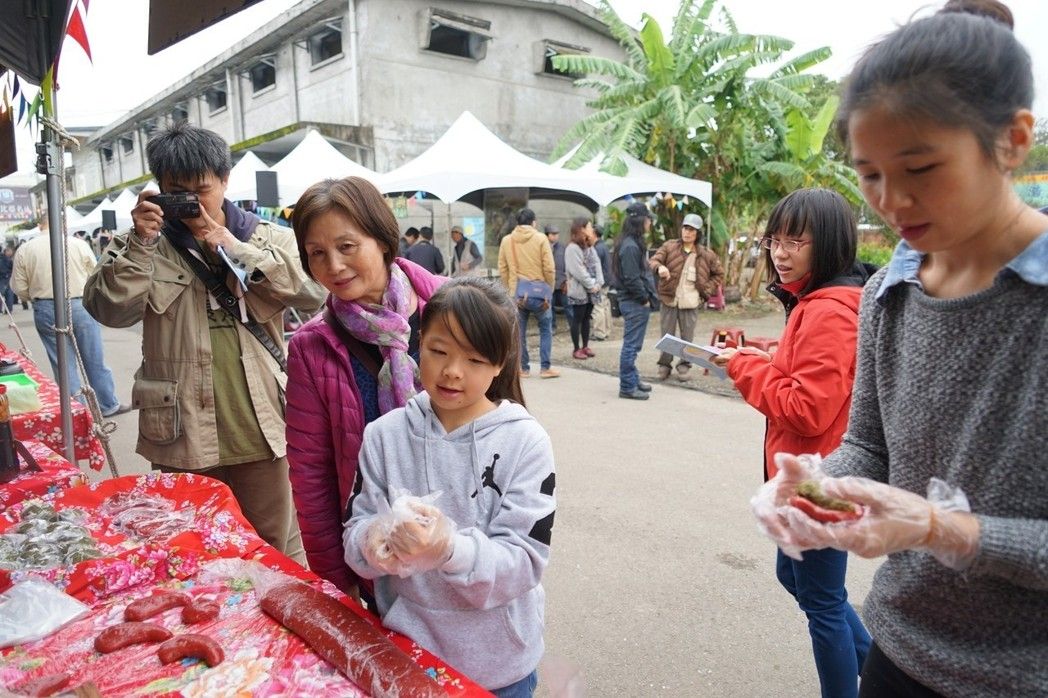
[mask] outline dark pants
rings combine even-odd
[[[940,694],[924,686],[905,673],[886,656],[874,642],[870,649],[862,673],[861,688],[859,694],[859,698],[942,698]]]
[[[629,393],[636,391],[640,381],[640,377],[635,365],[636,359],[643,346],[650,310],[648,305],[642,305],[634,301],[625,299],[620,301],[620,307],[624,324],[624,335],[620,358],[619,374],[620,384],[620,392]]]
[[[538,679],[537,670],[522,679],[508,686],[490,691],[497,698],[531,698],[537,685]]]
[[[593,306],[590,302],[583,304],[573,304],[569,306],[570,310],[569,321],[571,336],[575,350],[589,346],[591,317]]]

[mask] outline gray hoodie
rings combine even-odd
[[[425,391],[412,398],[404,408],[393,410],[365,427],[357,475],[344,534],[347,564],[363,578],[375,579],[375,596],[384,625],[408,636],[486,688],[500,688],[520,680],[536,668],[543,653],[544,592],[540,580],[547,563],[555,508],[555,475],[552,448],[548,435],[523,406],[505,400],[494,410],[448,434],[432,410]],[[402,488],[419,497],[440,490],[443,494],[434,502],[457,526],[452,557],[442,568],[404,578],[384,575],[364,561],[360,545],[382,499],[390,503],[391,488]]]

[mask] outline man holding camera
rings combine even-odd
[[[323,301],[324,290],[306,277],[299,262],[296,240],[290,230],[259,219],[223,198],[232,164],[228,146],[217,134],[182,122],[153,137],[146,148],[149,167],[163,193],[144,190],[132,212],[133,229],[113,238],[85,288],[84,305],[94,317],[107,326],[126,327],[143,322],[143,363],[136,374],[132,398],[140,417],[137,451],[164,472],[194,472],[214,477],[229,485],[247,518],[266,542],[302,561],[302,549],[290,493],[283,415],[284,369],[283,314],[286,307],[315,311]]]

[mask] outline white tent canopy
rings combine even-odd
[[[344,155],[333,146],[315,129],[310,129],[301,142],[272,168],[278,175],[279,198],[282,206],[292,206],[309,186],[325,178],[333,178],[338,179],[350,176],[360,176],[376,184],[380,177],[377,173],[355,162]]]
[[[241,160],[230,170],[226,193],[225,197],[231,201],[257,200],[256,181],[255,172],[262,170],[269,170],[268,166],[256,155],[248,150]]]
[[[132,224],[131,211],[137,204],[137,195],[126,188],[112,201],[104,200],[93,210],[84,216],[77,224],[77,229],[91,231],[102,226],[102,210],[115,210],[116,216],[117,231],[129,228]]]
[[[712,186],[709,182],[685,177],[651,166],[632,156],[624,155],[623,159],[627,167],[627,174],[623,176],[612,175],[599,170],[604,157],[602,153],[575,170],[570,170],[589,177],[591,181],[590,189],[586,193],[603,206],[617,199],[634,194],[664,192],[693,197],[712,207]],[[557,167],[562,167],[574,153],[575,149],[552,164]]]
[[[474,115],[465,110],[433,146],[404,165],[381,176],[380,188],[384,193],[414,191],[426,191],[445,202],[455,201],[473,191],[490,188],[519,187],[534,187],[577,192],[588,195],[585,177],[572,171],[554,167],[523,154],[511,147],[486,128]]]

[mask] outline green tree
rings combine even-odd
[[[1035,122],[1034,137],[1034,144],[1022,167],[1016,171],[1016,176],[1038,172],[1048,172],[1048,119],[1040,119]]]

